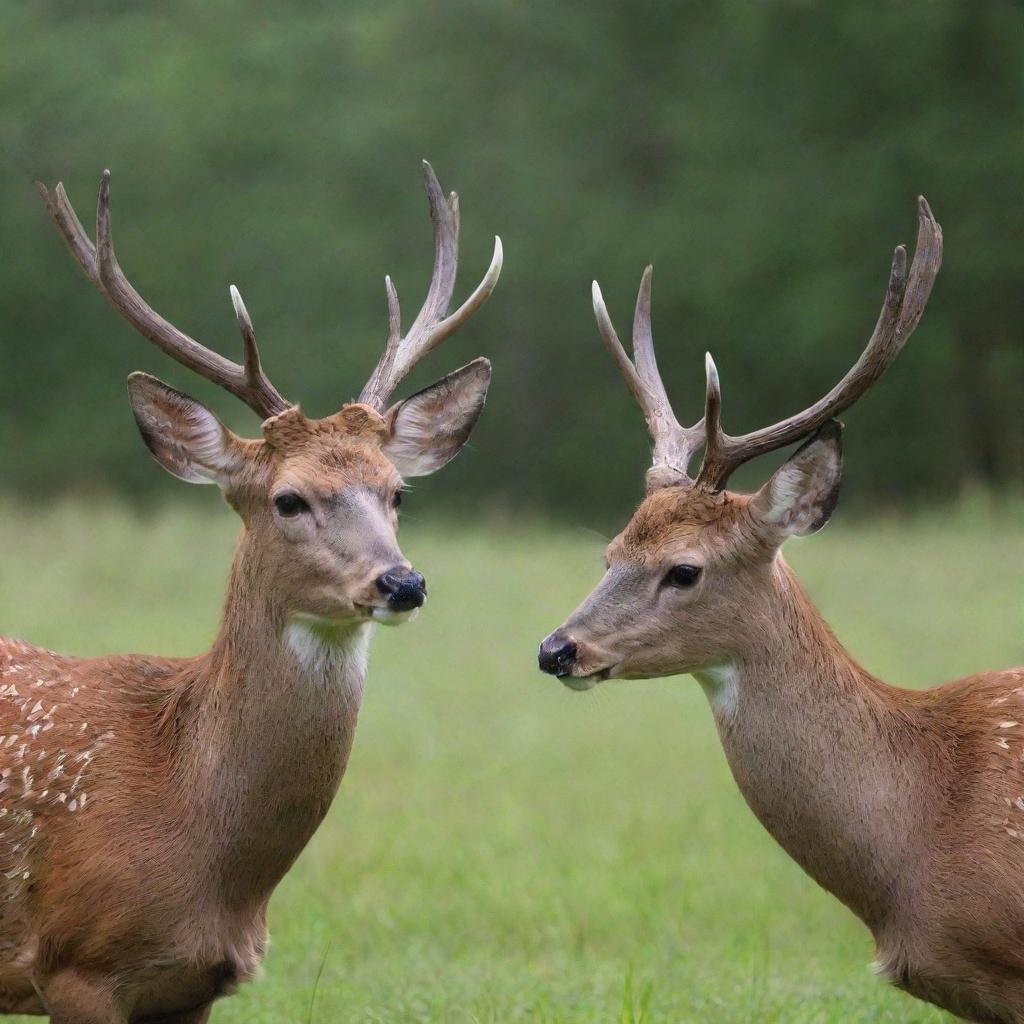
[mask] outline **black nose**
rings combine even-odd
[[[426,596],[426,583],[424,577],[416,571],[396,568],[387,571],[377,578],[376,585],[379,591],[387,597],[389,608],[396,611],[408,611],[422,606]]]
[[[568,636],[556,632],[544,640],[539,648],[538,662],[540,669],[545,672],[561,677],[569,674],[577,655],[577,643]]]

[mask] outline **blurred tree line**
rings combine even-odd
[[[743,432],[817,399],[855,360],[878,315],[893,245],[915,239],[915,196],[925,193],[945,230],[946,260],[922,326],[887,377],[848,416],[848,487],[890,501],[952,496],[967,482],[1007,489],[1024,475],[1024,7],[1013,0],[638,0],[544,3],[537,0],[292,0],[172,0],[159,4],[106,0],[0,0],[0,219],[4,256],[0,285],[3,486],[37,494],[111,488],[168,496],[176,486],[149,464],[132,426],[122,385],[129,370],[144,368],[209,401],[237,430],[255,432],[253,418],[233,399],[193,380],[129,329],[81,276],[47,218],[30,182],[63,180],[82,218],[89,224],[100,170],[111,167],[115,240],[123,268],[155,309],[200,340],[237,359],[239,344],[226,286],[238,284],[254,317],[266,367],[283,392],[315,415],[331,411],[358,391],[377,358],[386,330],[383,274],[395,276],[408,322],[422,300],[433,254],[418,161],[426,156],[463,201],[460,299],[485,270],[495,232],[505,241],[506,267],[492,302],[415,373],[417,386],[483,352],[496,364],[492,397],[470,452],[447,471],[432,500],[562,513],[620,508],[638,494],[647,451],[643,422],[600,344],[590,310],[589,281],[597,276],[624,338],[643,265],[655,262],[654,323],[662,369],[681,420],[700,416],[704,348],[714,350],[724,385],[726,429]]]

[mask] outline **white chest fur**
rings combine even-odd
[[[304,680],[311,688],[327,690],[334,696],[340,695],[358,707],[362,700],[372,628],[368,623],[342,629],[312,617],[296,617],[288,625],[286,631],[286,643],[298,662]]]

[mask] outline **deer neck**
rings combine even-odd
[[[255,544],[244,533],[233,563],[222,622],[216,641],[203,663],[192,698],[198,713],[193,715],[196,803],[205,819],[216,823],[210,862],[219,866],[223,883],[244,902],[270,891],[302,850],[327,811],[343,775],[351,748],[363,691],[371,627],[367,623],[333,628],[311,620],[290,618],[280,601]]]
[[[725,752],[742,795],[767,830],[816,881],[837,896],[875,930],[893,914],[902,894],[908,842],[921,809],[915,764],[920,759],[901,692],[877,681],[858,665],[838,641],[779,556],[771,570],[773,589],[771,607],[765,608],[756,628],[732,662],[695,674],[709,696]]]

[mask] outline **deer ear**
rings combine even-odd
[[[443,378],[435,384],[392,406],[385,415],[388,436],[383,445],[384,454],[391,460],[402,475],[407,477],[427,475],[442,467],[454,457],[466,442],[482,411],[491,377],[491,364],[486,358],[479,358]]]
[[[757,521],[781,540],[793,535],[804,536],[818,531],[827,524],[838,501],[842,470],[842,426],[837,420],[829,420],[818,429],[770,479],[751,500],[750,508]]]
[[[140,434],[153,456],[169,472],[180,479],[194,483],[216,483],[225,488],[245,462],[243,442],[223,425],[213,413],[199,402],[145,373],[137,372],[128,377],[129,399]]]

